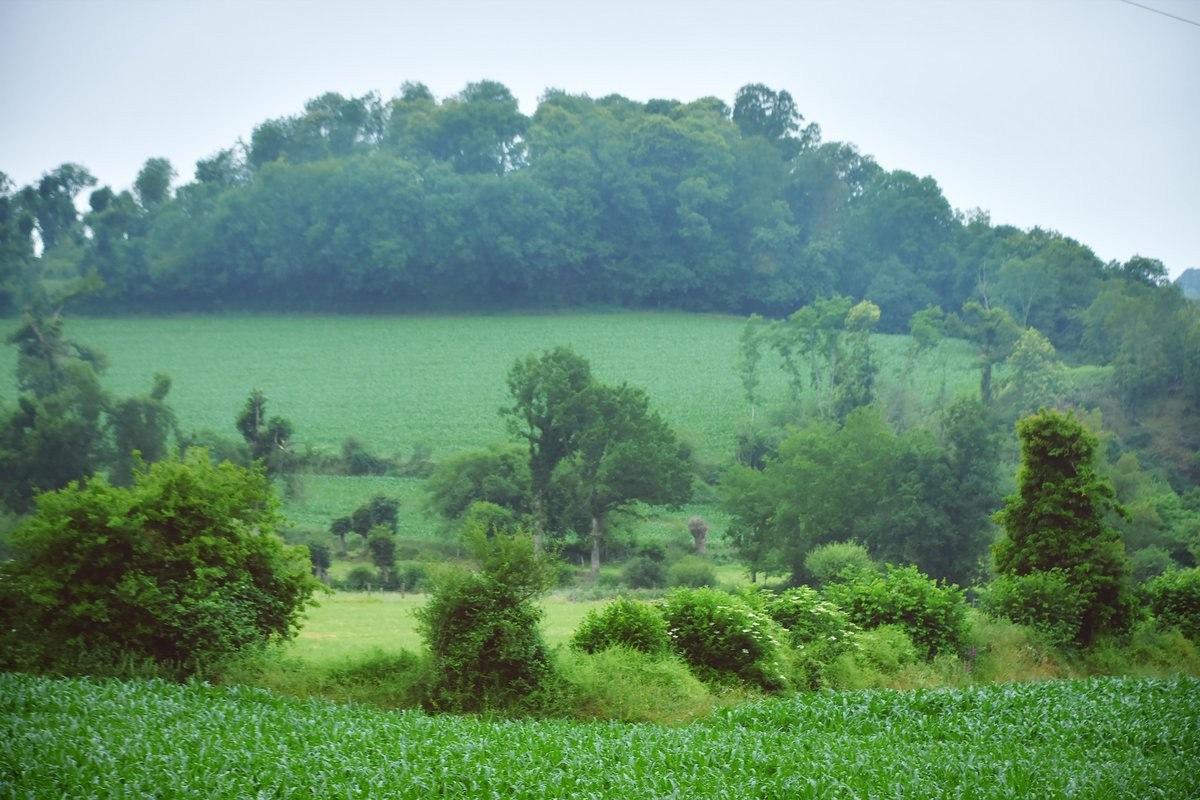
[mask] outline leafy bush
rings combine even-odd
[[[812,549],[804,559],[805,570],[818,584],[823,585],[836,581],[845,573],[857,571],[876,571],[878,567],[865,547],[853,541],[828,543]]]
[[[463,536],[480,566],[477,571],[448,570],[436,581],[429,602],[417,612],[419,631],[432,653],[434,676],[429,703],[434,709],[450,711],[529,711],[548,687],[554,671],[539,626],[542,612],[531,600],[553,583],[553,564],[535,554],[532,539],[527,534],[503,535],[488,539],[487,530],[479,526]]]
[[[694,555],[689,555],[681,558],[670,565],[667,572],[667,585],[673,587],[695,588],[712,587],[718,583],[714,566],[708,559]]]
[[[1058,569],[1044,572],[1035,572],[1021,576],[998,575],[980,593],[980,603],[983,610],[992,617],[1005,619],[1032,628],[1050,646],[1063,647],[1076,641],[1083,623],[1086,599],[1064,571]]]
[[[105,671],[127,660],[152,662],[173,675],[188,675],[256,646],[294,636],[302,613],[321,584],[313,578],[306,548],[287,546],[274,532],[281,521],[265,474],[226,463],[214,467],[203,450],[193,450],[181,461],[162,461],[135,473],[131,488],[114,487],[99,478],[39,496],[36,514],[13,535],[14,559],[0,566],[0,654],[2,666],[70,672]]]
[[[678,589],[668,597],[663,608],[663,615],[674,647],[702,680],[721,682],[742,681],[773,691],[787,688],[786,667],[780,646],[785,633],[770,617],[756,611],[743,599],[708,588]]]
[[[644,555],[631,560],[626,564],[623,574],[623,583],[633,589],[647,589],[665,587],[667,578],[662,562]]]
[[[587,613],[571,639],[571,648],[592,654],[618,645],[654,656],[665,655],[670,648],[671,641],[667,634],[666,623],[656,609],[646,603],[621,597],[606,606],[601,610],[592,610]]]
[[[797,653],[801,681],[811,690],[825,684],[825,667],[842,654],[855,646],[855,637],[859,632],[858,626],[853,623],[847,613],[809,587],[798,587],[767,598],[765,612],[786,629],[788,640]]]
[[[897,567],[889,564],[883,573],[858,573],[846,582],[831,584],[825,591],[828,598],[847,612],[854,623],[869,630],[886,624],[896,624],[903,627],[925,659],[929,659],[940,652],[960,652],[964,650],[967,632],[965,599],[963,591],[953,584],[945,585],[928,578],[914,566]]]
[[[352,591],[362,591],[370,589],[372,587],[379,587],[380,581],[376,572],[372,569],[364,565],[360,565],[351,569],[344,580],[344,587]]]
[[[1144,588],[1148,606],[1157,624],[1163,628],[1178,627],[1183,634],[1192,640],[1200,640],[1200,568],[1170,570],[1148,582]]]

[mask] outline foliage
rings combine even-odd
[[[305,549],[285,546],[275,533],[280,520],[265,476],[226,463],[215,467],[201,450],[180,461],[163,461],[136,473],[132,488],[116,488],[97,478],[40,496],[36,514],[14,535],[15,558],[0,567],[0,591],[4,593],[2,631],[9,666],[70,672],[115,665],[123,658],[146,659],[183,675],[260,644],[291,638],[299,627],[301,613],[320,584],[312,577]]]
[[[782,649],[783,630],[769,617],[755,610],[741,598],[709,588],[675,590],[665,601],[662,611],[674,648],[702,680],[721,682],[739,681],[771,691],[787,689]]]
[[[589,610],[570,640],[571,648],[592,654],[613,647],[621,646],[653,656],[663,656],[670,650],[671,643],[663,617],[655,608],[646,603],[621,596],[600,610]]]
[[[1118,679],[1017,683],[939,691],[873,691],[829,692],[741,704],[701,716],[689,725],[601,724],[556,718],[516,722],[480,716],[435,716],[289,698],[243,686],[61,680],[0,674],[0,702],[10,794],[80,796],[121,791],[137,795],[161,795],[165,786],[181,797],[227,797],[288,792],[329,798],[360,792],[406,800],[440,795],[550,800],[600,793],[614,800],[675,795],[703,800],[757,796],[871,796],[1057,797],[1193,797],[1200,791],[1194,721],[1200,714],[1200,683],[1193,679]],[[609,659],[601,674],[636,675],[646,671]],[[676,693],[685,689],[678,677],[653,677]]]
[[[538,626],[542,613],[531,600],[551,585],[553,574],[548,561],[535,553],[532,540],[527,534],[501,535],[489,539],[485,529],[476,528],[463,535],[478,563],[478,571],[445,570],[435,581],[429,602],[417,612],[420,632],[433,657],[434,678],[429,701],[433,708],[446,711],[529,710],[549,688],[554,668]]]
[[[531,486],[530,467],[524,452],[519,446],[493,445],[484,450],[476,450],[453,454],[437,465],[426,481],[430,508],[447,519],[459,519],[474,502],[484,501],[509,509],[518,517],[528,515],[531,510],[530,500]]]
[[[1194,640],[1200,640],[1200,568],[1170,570],[1148,582],[1143,588],[1148,607],[1158,625],[1165,628],[1178,627],[1184,635]]]
[[[622,573],[622,580],[630,589],[651,589],[660,588],[667,585],[667,575],[662,561],[645,555],[639,555],[628,561],[625,566]]]
[[[528,441],[535,528],[540,534],[550,522],[549,507],[553,488],[562,518],[588,519],[592,549],[591,564],[593,580],[599,577],[601,545],[608,516],[637,502],[678,505],[690,498],[691,480],[681,444],[665,420],[650,408],[646,392],[626,384],[612,387],[592,379],[589,363],[569,348],[560,347],[515,361],[507,380],[514,405],[501,411],[509,418],[513,432]]]
[[[378,588],[380,584],[379,577],[375,571],[364,565],[358,565],[350,570],[345,579],[345,586],[351,590],[359,591],[368,590],[373,586]]]
[[[269,475],[290,471],[292,465],[291,440],[294,433],[293,425],[285,418],[275,416],[268,419],[266,413],[266,397],[262,391],[254,388],[236,420],[236,426],[250,449],[252,458],[263,463]]]
[[[718,582],[715,567],[709,559],[696,555],[686,555],[671,563],[667,569],[666,576],[666,585],[672,587],[696,588],[716,586]]]
[[[1017,577],[1060,569],[1067,581],[1079,590],[1085,606],[1075,639],[1085,645],[1101,632],[1126,630],[1131,620],[1131,598],[1128,585],[1129,565],[1119,533],[1107,523],[1106,514],[1124,511],[1115,501],[1111,482],[1100,475],[1095,462],[1097,440],[1072,414],[1044,411],[1018,421],[1017,431],[1021,441],[1021,466],[1017,474],[1018,494],[1007,497],[1004,509],[995,515],[1005,534],[993,547],[997,573]]]
[[[956,585],[940,583],[924,575],[914,566],[899,567],[887,565],[883,573],[861,572],[848,581],[831,584],[824,589],[827,598],[845,611],[854,623],[866,629],[892,624],[901,626],[909,635],[923,658],[930,659],[941,652],[961,653],[966,651],[967,625],[965,595]]]
[[[1083,622],[1086,600],[1081,590],[1063,570],[1055,569],[1047,571],[1038,571],[1019,576],[1009,575],[998,575],[981,590],[980,595],[981,608],[992,617],[1003,618],[1036,630],[1047,643],[1055,647],[1069,646],[1077,641]]]
[[[818,592],[809,587],[798,587],[767,597],[764,607],[765,612],[786,630],[788,642],[797,652],[798,674],[802,675],[804,688],[816,689],[828,683],[827,669],[839,656],[855,647],[859,628],[850,620],[849,615],[832,603],[822,598]]]
[[[841,580],[846,573],[875,570],[879,567],[874,561],[865,547],[853,540],[843,542],[831,542],[814,548],[805,556],[804,563],[805,570],[818,584],[822,585]]]
[[[997,444],[980,403],[964,400],[951,405],[945,416],[944,443],[922,429],[895,434],[878,410],[869,406],[850,412],[843,425],[816,423],[791,431],[780,445],[778,455],[760,471],[740,466],[732,467],[721,480],[725,507],[734,515],[734,544],[744,562],[756,569],[771,567],[786,570],[794,584],[806,580],[805,559],[819,545],[854,538],[880,560],[914,564],[937,577],[963,581],[971,576],[993,533],[988,517],[1000,495],[996,481]]]

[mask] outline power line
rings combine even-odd
[[[1120,2],[1145,10],[1198,27],[1200,27],[1200,22],[1199,22],[1180,16],[1131,0],[1117,0]]]

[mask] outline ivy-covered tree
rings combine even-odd
[[[1100,474],[1096,464],[1097,440],[1073,414],[1043,410],[1016,423],[1021,445],[1021,465],[1017,474],[1017,494],[1009,496],[995,518],[1005,533],[992,549],[997,573],[1017,578],[1060,570],[1081,600],[1083,608],[1075,640],[1086,645],[1101,633],[1124,630],[1130,623],[1129,563],[1119,532],[1106,521],[1110,513],[1124,513],[1116,501],[1111,481]]]

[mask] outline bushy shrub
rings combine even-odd
[[[1148,582],[1143,589],[1150,610],[1158,626],[1162,628],[1177,627],[1187,638],[1200,641],[1200,568],[1170,570]]]
[[[667,571],[667,585],[671,587],[693,588],[710,587],[716,586],[717,580],[715,569],[713,565],[708,559],[693,555],[689,555],[681,558],[670,565]]]
[[[659,588],[666,585],[666,575],[663,565],[660,561],[647,556],[638,556],[627,563],[623,572],[623,583],[633,589],[646,589]]]
[[[464,540],[479,566],[476,571],[446,570],[435,583],[430,600],[417,612],[418,628],[431,653],[434,677],[430,695],[431,708],[454,712],[490,710],[517,712],[533,710],[553,678],[552,664],[539,627],[542,611],[531,601],[554,582],[555,564],[535,553],[532,538],[523,533],[490,537],[486,528],[477,527],[464,533]]]
[[[542,691],[551,675],[549,655],[539,628],[542,612],[538,607],[514,594],[503,582],[483,573],[461,573],[451,577],[443,575],[426,605],[417,611],[419,629],[432,654],[434,673],[430,702],[432,710],[463,712],[490,710],[520,710],[527,700]]]
[[[0,566],[0,666],[68,672],[105,671],[127,660],[155,664],[171,675],[189,675],[256,646],[292,637],[299,628],[300,616],[321,584],[313,578],[306,548],[287,546],[275,533],[278,526],[277,505],[264,474],[225,463],[215,467],[203,450],[192,450],[182,461],[161,461],[136,473],[131,488],[115,487],[98,478],[39,496],[36,513],[13,536],[13,559]]]
[[[666,655],[671,643],[667,633],[666,623],[655,608],[646,603],[622,597],[605,606],[602,610],[591,609],[583,619],[571,639],[571,648],[592,654],[618,645],[654,656]]]
[[[1061,569],[1044,572],[1035,572],[1022,576],[999,575],[980,591],[980,607],[990,616],[1030,627],[1050,646],[1063,647],[1076,641],[1083,623],[1086,600],[1078,588]]]
[[[364,565],[360,565],[351,569],[343,582],[345,588],[352,591],[363,591],[374,587],[378,588],[380,585],[380,581],[376,571]]]
[[[782,648],[783,630],[768,616],[755,610],[742,599],[708,588],[678,589],[665,600],[662,613],[674,648],[702,680],[719,682],[742,681],[772,691],[787,689],[785,657]]]
[[[844,611],[809,587],[798,587],[776,595],[764,594],[763,610],[786,630],[788,641],[795,650],[795,680],[798,685],[810,689],[816,689],[827,684],[826,669],[839,655],[853,647],[858,628]]]
[[[808,553],[804,560],[805,571],[819,584],[824,585],[836,581],[844,574],[860,571],[876,571],[878,567],[864,546],[852,541],[830,543],[816,547]]]
[[[895,624],[903,627],[924,658],[929,659],[941,652],[961,652],[965,650],[967,630],[965,597],[963,591],[954,585],[941,584],[920,573],[915,566],[898,567],[889,564],[883,573],[858,573],[846,582],[830,584],[825,591],[828,598],[847,612],[854,623],[867,630],[887,624]]]

